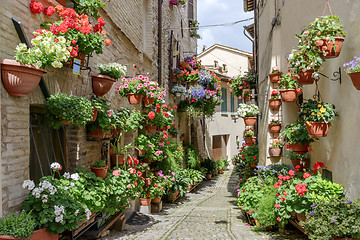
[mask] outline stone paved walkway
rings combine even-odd
[[[112,231],[109,236],[103,238],[103,240],[138,239],[208,239],[244,239],[249,240],[272,239],[307,239],[304,235],[291,231],[287,234],[274,233],[254,231],[246,222],[244,217],[236,204],[236,197],[234,196],[236,187],[236,176],[232,174],[232,168],[223,174],[218,176],[214,180],[202,182],[194,193],[190,193],[176,202],[171,204],[164,204],[164,210],[159,214],[150,214],[151,220],[148,224],[140,225],[132,225],[126,224],[125,231],[121,232]]]

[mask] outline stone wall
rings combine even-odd
[[[100,11],[101,16],[105,19],[106,23],[104,29],[112,43],[110,47],[104,47],[103,54],[91,56],[89,66],[93,71],[82,71],[79,76],[73,74],[71,69],[64,67],[60,69],[50,68],[44,78],[51,94],[56,94],[60,92],[91,98],[92,94],[91,72],[96,72],[96,65],[101,63],[118,62],[128,67],[127,76],[133,76],[133,64],[137,64],[137,74],[143,74],[150,73],[150,80],[157,80],[157,1],[145,0],[112,0],[107,5],[106,9]],[[1,149],[2,209],[5,214],[13,209],[18,209],[27,193],[21,187],[23,181],[29,178],[29,163],[30,141],[29,128],[30,106],[44,106],[45,100],[39,87],[26,97],[18,97],[10,96],[1,83]],[[12,58],[19,39],[10,17],[14,17],[21,22],[28,38],[32,38],[31,33],[38,28],[42,21],[53,21],[53,19],[42,15],[31,14],[29,6],[30,0],[23,1],[19,0],[4,0],[0,20],[2,33],[0,37],[0,58]],[[73,169],[79,166],[88,166],[93,162],[101,158],[101,151],[102,141],[87,141],[86,130],[66,127],[66,144],[69,169]],[[186,17],[185,9],[170,9],[166,0],[163,4],[163,67],[162,78],[166,86],[167,82],[169,65],[169,40],[168,29],[173,28],[176,32],[180,31],[180,19]],[[119,83],[115,83],[110,91],[102,98],[109,100],[112,107],[135,107],[128,104],[127,100],[120,97],[115,90]],[[187,35],[181,40],[185,49],[196,50],[196,42]],[[125,134],[123,139],[124,143],[130,143],[136,134]],[[45,7],[52,3],[57,3],[53,0],[40,0]]]

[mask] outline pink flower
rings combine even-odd
[[[108,117],[111,117],[113,114],[114,113],[110,110],[108,110],[107,113]]]
[[[124,86],[124,88],[128,88],[128,84],[125,83]]]
[[[131,188],[131,184],[128,184],[127,187],[130,188]]]
[[[120,170],[114,170],[112,174],[115,176],[119,176],[120,174]]]
[[[175,176],[175,173],[173,172],[170,173],[174,176]]]
[[[280,217],[278,217],[277,220],[279,223],[281,221]]]
[[[173,177],[172,176],[172,181],[175,182],[175,178]]]
[[[159,187],[159,185],[157,184],[155,184],[154,187]]]

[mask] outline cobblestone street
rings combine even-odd
[[[205,181],[199,185],[196,191],[188,194],[173,204],[164,204],[164,210],[159,214],[150,215],[150,220],[147,224],[141,225],[134,225],[126,224],[125,232],[118,232],[112,231],[110,235],[102,239],[105,240],[130,239],[252,239],[307,239],[304,235],[291,231],[287,235],[276,232],[275,233],[256,231],[251,230],[240,210],[236,205],[237,200],[234,194],[236,187],[236,176],[232,174],[232,168],[223,174],[210,181]]]

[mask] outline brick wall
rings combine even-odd
[[[91,56],[89,65],[94,73],[96,70],[96,65],[100,63],[117,62],[127,66],[129,76],[133,76],[132,65],[137,64],[138,73],[150,73],[151,80],[157,80],[157,1],[147,0],[134,0],[130,1],[122,0],[112,0],[107,5],[106,9],[100,11],[101,16],[105,19],[106,23],[104,29],[112,43],[110,47],[104,47],[103,54]],[[27,193],[21,186],[24,180],[29,179],[29,158],[30,146],[29,125],[30,105],[44,106],[45,100],[39,87],[26,97],[15,97],[8,94],[1,83],[1,153],[2,205],[4,214],[14,209],[19,209],[22,202]],[[13,58],[14,50],[19,40],[11,19],[13,17],[22,22],[26,35],[31,39],[31,33],[37,29],[42,21],[53,21],[53,19],[40,15],[31,14],[29,7],[30,0],[4,0],[0,18],[2,33],[0,37],[0,58]],[[87,141],[85,129],[72,128],[66,127],[66,140],[67,156],[70,170],[80,166],[87,166],[101,157],[101,151],[102,141]],[[89,71],[82,71],[80,76],[72,74],[72,70],[65,67],[61,69],[50,68],[44,78],[51,94],[62,92],[79,96],[92,97],[91,77]],[[163,9],[164,28],[163,41],[163,78],[166,83],[168,76],[169,43],[168,29],[173,27],[180,32],[180,24],[179,20],[186,13],[181,9],[170,9],[164,0]],[[115,90],[119,83],[115,83],[110,91],[103,98],[109,100],[112,107],[135,107],[128,104],[127,100],[119,97]],[[195,49],[196,41],[183,38],[183,45]],[[124,143],[130,143],[136,134],[125,134],[123,139]],[[46,3],[42,1],[46,8]]]

